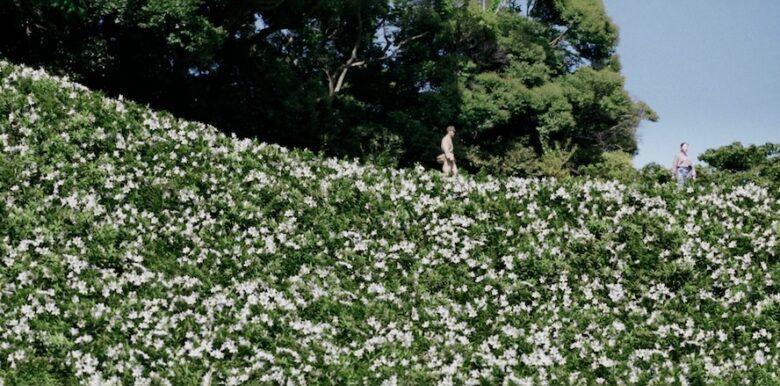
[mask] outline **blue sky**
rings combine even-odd
[[[739,141],[746,144],[780,143],[780,0],[744,0],[740,1],[708,0],[604,0],[607,12],[619,27],[620,41],[617,51],[621,59],[627,90],[635,98],[647,102],[660,116],[659,122],[643,122],[639,129],[639,153],[634,160],[635,166],[640,167],[654,161],[668,167],[681,142],[690,142],[690,155],[695,156],[705,150]]]

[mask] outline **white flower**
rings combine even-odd
[[[397,386],[398,384],[397,376],[395,375],[393,375],[393,376],[387,379],[382,382],[381,386]]]
[[[618,303],[625,298],[625,293],[623,289],[621,284],[617,283],[618,284],[607,284],[606,286],[609,290],[609,297],[613,302]]]
[[[757,350],[754,354],[754,359],[757,365],[765,365],[767,362],[766,358],[764,354],[763,350]]]

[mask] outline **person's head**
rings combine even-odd
[[[455,135],[455,127],[451,125],[447,127],[446,132],[448,135],[453,136]]]
[[[687,153],[689,146],[687,142],[684,142],[680,144],[680,150],[685,153],[687,154]]]

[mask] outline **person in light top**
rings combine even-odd
[[[671,170],[673,178],[676,178],[678,185],[682,185],[691,179],[696,180],[696,172],[692,162],[688,156],[688,151],[689,145],[684,141],[680,146],[680,150],[674,158]]]

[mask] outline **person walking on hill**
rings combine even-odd
[[[696,172],[692,162],[688,157],[688,151],[689,145],[684,141],[680,146],[680,150],[676,155],[674,159],[671,171],[672,171],[672,175],[677,181],[678,185],[682,186],[691,179],[696,180]]]
[[[455,134],[455,127],[451,125],[447,127],[445,136],[441,139],[441,149],[443,153],[437,157],[437,161],[442,164],[442,171],[445,176],[457,174],[457,168],[454,156],[454,148],[452,140]]]

